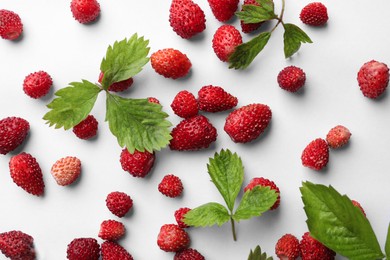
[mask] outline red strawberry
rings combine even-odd
[[[312,2],[307,5],[301,10],[300,17],[301,21],[305,24],[313,26],[321,26],[325,24],[328,20],[328,16],[327,9],[325,5],[319,2]]]
[[[157,243],[161,250],[168,252],[177,252],[182,250],[188,247],[190,243],[190,238],[188,234],[185,230],[174,224],[164,224],[160,229],[160,231],[157,238]]]
[[[388,85],[389,81],[389,69],[386,64],[373,60],[371,60],[363,65],[360,69],[357,75],[357,80],[363,95],[369,98],[374,99],[378,98],[386,89]]]
[[[35,260],[36,258],[34,246],[34,241],[33,237],[21,231],[12,230],[4,233],[0,233],[0,251],[8,258],[12,260]]]
[[[100,247],[96,239],[92,238],[75,238],[68,244],[67,249],[67,259],[72,260],[98,260],[100,256]]]
[[[250,33],[258,29],[263,23],[264,22],[256,23],[245,23],[242,21],[240,21],[240,25],[241,25],[242,32],[246,33]],[[245,5],[249,5],[262,6],[255,0],[244,0],[243,6]]]
[[[53,83],[51,76],[46,72],[42,71],[38,71],[30,74],[24,79],[23,85],[23,89],[26,94],[32,98],[36,99],[44,96],[47,95]]]
[[[359,208],[361,212],[362,212],[365,217],[366,215],[366,214],[363,208],[359,202],[355,200],[351,200],[353,205],[358,208]]]
[[[228,110],[235,107],[238,103],[238,99],[234,96],[227,92],[221,87],[217,86],[207,85],[209,86],[203,86],[198,92],[198,99],[199,109],[203,111],[210,112],[218,112]]]
[[[114,92],[122,92],[130,88],[133,83],[133,78],[129,78],[129,79],[113,83],[113,84],[108,87],[108,90]],[[104,75],[104,73],[102,72],[100,72],[98,82],[101,83],[103,79]]]
[[[296,92],[304,85],[306,80],[306,76],[303,70],[297,67],[293,66],[287,66],[289,67],[285,67],[282,71],[280,71],[277,77],[277,81],[280,87],[285,90],[292,92]]]
[[[109,240],[114,241],[112,240],[117,240],[123,236],[124,236],[126,229],[125,231],[125,226],[121,222],[114,220],[106,220],[101,223],[100,228],[98,235],[101,239],[105,240]]]
[[[40,166],[34,157],[27,153],[22,153],[14,156],[10,159],[9,166],[11,177],[13,179],[14,183],[29,193],[38,196],[43,195],[44,189],[44,184],[43,177]]]
[[[168,197],[174,198],[180,196],[182,193],[183,189],[183,185],[179,177],[178,177],[174,175],[171,174],[164,176],[158,186],[158,190],[164,195]]]
[[[192,65],[190,61],[187,56],[178,50],[171,48],[167,48],[158,51],[152,54],[150,60],[151,58],[151,65],[156,72],[161,75],[167,78],[177,79],[183,77],[187,75]]]
[[[6,154],[14,150],[21,145],[26,138],[29,132],[30,128],[29,122],[22,118],[16,117],[8,117],[0,120],[0,154]]]
[[[169,19],[170,25],[177,34],[184,39],[188,39],[203,31],[206,27],[206,22],[205,15],[202,9],[195,3],[191,0],[173,0],[171,4],[169,12],[170,12]]]
[[[242,37],[240,33],[234,26],[230,25],[223,25],[218,28],[213,37],[212,44],[213,49],[215,53],[220,60],[224,62],[228,61],[228,60],[230,56],[238,45],[242,44]]]
[[[174,98],[174,99],[171,104],[171,107],[175,114],[183,118],[188,118],[194,116],[198,114],[198,103],[194,95],[188,91],[184,90],[178,93]]]
[[[20,16],[14,12],[9,10],[1,9],[0,12],[0,36],[4,39],[10,40],[14,40],[18,38],[22,33],[23,29],[23,25]]]
[[[94,116],[92,115],[88,115],[85,119],[75,126],[73,127],[73,131],[76,136],[81,139],[88,140],[86,139],[90,139],[96,136],[98,128],[98,122]]]
[[[176,253],[175,252],[174,260],[205,260],[205,257],[200,253],[196,250],[192,248],[189,248],[185,249]]]
[[[133,260],[133,258],[129,252],[124,248],[118,244],[114,242],[110,241],[104,241],[101,246],[102,260]]]
[[[81,162],[78,158],[70,156],[67,156],[56,161],[54,165],[53,165],[51,169],[51,173],[58,185],[65,186],[72,184],[80,175],[81,171]]]
[[[302,237],[301,241],[300,242],[301,256],[302,260],[331,260],[335,259],[335,252],[330,249],[326,247],[321,243],[313,238],[309,233],[310,232],[306,232]]]
[[[95,0],[72,0],[71,3],[70,7],[74,18],[79,22],[83,24],[86,24],[96,20],[100,13],[100,4]]]
[[[120,157],[120,162],[123,170],[129,172],[132,176],[136,177],[140,177],[142,178],[146,176],[150,171],[152,168],[154,164],[155,158],[155,153],[151,153],[147,151],[141,152],[136,150],[131,154],[126,148],[122,150]]]
[[[148,101],[152,103],[160,104],[160,102],[157,98],[153,97],[148,97]]]
[[[274,190],[278,195],[277,199],[273,206],[269,209],[273,210],[279,207],[280,203],[280,191],[279,189],[273,181],[261,177],[259,178],[253,178],[250,182],[244,189],[245,193],[248,190],[252,190],[253,188],[257,186],[270,187],[270,189]]]
[[[327,164],[329,160],[329,149],[328,145],[326,141],[320,138],[317,138],[308,144],[302,153],[301,158],[303,166],[308,167],[315,170],[320,170],[324,168]]]
[[[239,0],[208,0],[209,5],[216,19],[221,22],[225,22],[231,19],[233,16],[238,7]]]
[[[294,235],[288,234],[286,234],[280,238],[277,242],[275,248],[275,254],[281,259],[289,260],[293,260],[297,259],[300,255],[300,250],[299,241]]]
[[[186,213],[188,213],[191,209],[187,207],[182,207],[184,208],[179,208],[179,209],[175,211],[174,216],[179,227],[184,228],[188,228],[189,226],[183,222],[184,217]]]
[[[251,104],[242,107],[233,111],[227,116],[226,121],[224,127],[225,132],[229,135],[232,140],[237,143],[244,143],[249,142],[257,138],[262,134],[269,124],[272,117],[272,113],[270,109],[267,105],[259,104]]]
[[[172,138],[169,145],[171,150],[177,150],[181,151],[186,150],[197,150],[209,147],[210,144],[216,140],[217,136],[217,132],[216,128],[212,125],[206,117],[202,115],[197,115],[197,116],[190,118],[182,120],[177,126],[173,128],[172,133],[171,131]]]
[[[123,192],[121,192],[115,191],[117,192],[112,192],[107,195],[106,200],[106,205],[110,212],[119,217],[124,217],[127,213],[132,207],[133,205],[133,201],[130,196]]]
[[[341,147],[348,143],[349,140],[351,135],[350,131],[345,127],[341,125],[337,125],[329,131],[326,137],[326,140],[329,146],[330,147],[336,149]]]

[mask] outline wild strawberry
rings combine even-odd
[[[278,257],[280,259],[289,260],[293,260],[297,259],[300,255],[300,250],[299,241],[294,235],[288,234],[284,234],[277,242],[275,248],[275,253]]]
[[[144,177],[149,173],[152,168],[154,164],[155,158],[155,153],[151,153],[147,151],[142,152],[135,150],[134,153],[130,153],[126,148],[122,150],[120,157],[120,162],[123,170],[129,172],[132,176],[137,177],[143,178]]]
[[[70,6],[74,19],[83,24],[86,24],[96,20],[100,13],[100,4],[95,0],[72,0]]]
[[[350,139],[351,135],[350,131],[345,127],[341,125],[338,125],[334,127],[327,133],[326,140],[329,146],[330,147],[336,149],[341,147],[348,143],[349,139]]]
[[[0,233],[0,251],[8,258],[12,260],[35,260],[36,258],[34,246],[34,241],[33,237],[21,231],[12,230],[4,233]]]
[[[0,36],[4,39],[10,40],[14,40],[18,38],[22,33],[23,29],[23,25],[20,16],[14,12],[9,10],[2,9],[1,11],[0,9]]]
[[[113,83],[113,84],[108,87],[108,90],[114,92],[122,92],[130,88],[133,83],[133,78],[130,78],[125,80]],[[104,73],[102,72],[100,72],[98,80],[99,83],[102,83],[103,77],[104,77]]]
[[[217,86],[207,85],[209,86],[203,86],[198,92],[198,98],[199,110],[210,112],[218,112],[228,110],[235,107],[238,103],[238,99],[234,96],[227,92],[221,87]]]
[[[174,260],[205,260],[205,257],[195,249],[191,248],[186,248],[188,249],[185,249],[176,253],[175,252]]]
[[[304,7],[301,11],[300,16],[301,21],[305,24],[313,26],[321,26],[325,24],[328,20],[328,16],[327,9],[325,5],[319,2],[312,2],[314,3],[310,3]]]
[[[206,27],[206,22],[205,15],[202,9],[195,3],[191,0],[173,0],[170,7],[169,14],[170,12],[169,19],[170,25],[177,34],[184,39],[188,39],[203,31]]]
[[[156,72],[161,75],[167,78],[177,79],[183,77],[187,75],[192,65],[190,61],[187,56],[178,50],[171,48],[167,48],[165,49],[159,50],[151,55],[151,65]]]
[[[114,242],[110,241],[106,241],[102,243],[101,248],[102,260],[133,260],[133,258],[129,252],[124,248],[120,245]]]
[[[153,97],[149,97],[147,98],[149,102],[153,103],[160,104],[160,102],[157,98]]]
[[[105,201],[106,201],[106,205],[108,209],[109,209],[111,213],[119,217],[124,217],[132,207],[133,205],[133,201],[130,196],[123,192],[121,192],[115,191],[117,192],[112,192],[108,194]]]
[[[184,228],[188,228],[189,226],[183,222],[184,216],[187,212],[188,213],[191,209],[187,207],[182,207],[184,208],[179,208],[179,209],[175,211],[174,216],[179,227]]]
[[[388,85],[389,81],[389,69],[386,64],[373,60],[365,63],[360,69],[357,75],[357,80],[361,91],[362,91],[363,95],[369,98],[374,99],[378,98],[386,89]]]
[[[305,148],[302,153],[301,158],[303,166],[308,167],[315,170],[320,170],[324,168],[327,164],[329,160],[329,149],[328,145],[326,141],[320,138],[317,138],[309,143]]]
[[[217,132],[216,128],[212,125],[206,117],[202,115],[197,115],[197,116],[182,120],[176,127],[174,127],[171,133],[172,137],[169,146],[171,150],[177,150],[181,151],[186,150],[197,150],[206,148],[217,139]]]
[[[171,107],[175,114],[183,118],[188,118],[194,116],[198,114],[198,103],[194,95],[188,91],[184,90],[178,93],[174,98],[174,99],[171,104]]]
[[[240,21],[241,28],[243,33],[250,33],[258,29],[263,23],[264,22],[254,23],[245,23],[242,21]],[[261,6],[256,0],[244,0],[242,7],[246,5],[250,5]]]
[[[56,161],[52,167],[51,169],[51,173],[58,185],[65,186],[72,184],[80,175],[81,171],[81,162],[78,158],[70,156],[67,156]]]
[[[240,33],[234,26],[230,25],[223,25],[218,28],[213,37],[212,44],[213,49],[215,53],[220,60],[224,62],[228,61],[228,60],[230,56],[238,45],[242,44],[242,38]]]
[[[0,154],[6,154],[14,150],[21,145],[26,138],[29,132],[30,128],[29,122],[22,118],[16,117],[8,117],[0,120]]]
[[[301,256],[302,260],[331,260],[335,259],[335,252],[328,248],[318,241],[313,238],[309,233],[310,232],[306,232],[302,237],[301,241],[300,242]]]
[[[272,113],[270,109],[267,105],[261,104],[251,104],[242,107],[233,111],[227,116],[224,127],[225,132],[229,135],[232,140],[237,143],[244,143],[249,142],[257,138],[262,134],[269,124],[272,117]]]
[[[168,252],[177,252],[189,247],[190,242],[190,238],[188,234],[185,230],[174,224],[164,224],[160,229],[160,231],[157,238],[157,243],[161,250]]]
[[[42,172],[40,167],[38,163],[34,157],[27,153],[22,153],[14,156],[10,159],[9,166],[11,177],[16,185],[17,185],[29,193],[38,196],[43,195],[44,189],[44,184]]]
[[[88,115],[85,119],[75,126],[73,127],[73,131],[76,136],[81,139],[88,140],[86,139],[90,139],[96,136],[98,128],[98,122],[94,116],[92,115]]]
[[[179,177],[176,176],[172,174],[171,174],[164,176],[158,186],[158,190],[164,195],[168,197],[174,198],[180,196],[182,193],[183,189],[183,185]]]
[[[239,0],[208,0],[209,5],[216,19],[221,22],[225,22],[231,19],[236,11],[238,7]]]
[[[351,200],[353,205],[358,208],[359,208],[361,212],[362,212],[365,217],[366,215],[366,214],[363,208],[359,202],[355,200]]]
[[[30,97],[35,99],[40,98],[48,94],[49,91],[53,83],[51,76],[46,72],[42,71],[38,71],[30,74],[24,79],[23,85],[23,89],[26,94]]]
[[[297,92],[304,85],[306,80],[306,76],[303,70],[295,66],[287,66],[289,67],[285,67],[282,71],[280,71],[277,77],[277,81],[280,87],[285,90],[288,91],[293,92]]]
[[[274,203],[270,209],[273,210],[279,207],[280,203],[280,191],[279,189],[274,182],[265,178],[260,177],[258,178],[253,178],[249,183],[244,189],[244,192],[251,190],[255,187],[258,186],[266,187],[270,187],[270,189],[274,190],[278,195],[276,202]]]
[[[101,239],[106,240],[110,240],[112,241],[117,240],[123,236],[124,236],[126,229],[125,231],[125,226],[121,222],[114,220],[106,220],[101,223],[100,228],[98,235]]]
[[[100,247],[96,239],[92,238],[75,238],[68,244],[67,249],[67,259],[72,260],[98,260],[100,256]]]

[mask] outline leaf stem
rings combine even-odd
[[[233,218],[232,217],[230,218],[231,222],[231,227],[234,241],[237,241],[236,233],[235,228],[235,223]]]
[[[272,33],[277,27],[280,23],[285,24],[283,23],[283,19],[285,8],[285,0],[282,0],[282,7],[280,16],[276,18],[278,21],[275,25],[271,30],[270,32]]]

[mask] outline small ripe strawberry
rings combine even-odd
[[[23,30],[23,25],[20,16],[14,12],[9,10],[1,9],[0,12],[0,37],[7,40],[14,40],[18,38],[22,34]]]
[[[241,28],[243,33],[250,33],[258,29],[263,23],[264,22],[254,23],[245,23],[242,21],[240,21]],[[262,6],[255,0],[244,0],[244,2],[242,6],[249,5]]]
[[[160,104],[160,102],[157,98],[153,97],[149,97],[147,98],[149,102],[153,103]]]
[[[36,255],[34,247],[34,241],[33,237],[21,231],[12,230],[4,233],[0,233],[0,251],[8,258],[12,260],[36,260]]]
[[[111,213],[121,218],[125,216],[133,206],[133,201],[130,196],[123,192],[115,191],[117,192],[112,192],[108,194],[105,201],[106,201],[106,205],[108,209],[109,209]]]
[[[259,178],[253,178],[249,183],[244,189],[244,193],[245,192],[248,190],[252,190],[255,186],[270,187],[270,189],[274,190],[278,195],[276,202],[274,203],[270,209],[273,210],[279,207],[280,203],[280,191],[276,184],[272,181],[268,179],[261,177],[257,177]]]
[[[101,239],[106,240],[114,241],[119,239],[120,238],[124,235],[126,231],[125,226],[121,222],[114,220],[106,220],[101,223],[100,228],[98,235]]]
[[[190,61],[187,56],[178,50],[171,48],[168,48],[159,50],[151,55],[150,60],[151,58],[151,65],[156,72],[166,78],[170,78],[175,79],[183,77],[187,75],[192,65]]]
[[[174,198],[180,196],[182,193],[183,189],[183,185],[180,178],[172,174],[171,174],[164,176],[158,186],[158,190],[164,195],[168,197]]]
[[[209,5],[216,19],[221,22],[225,22],[231,19],[234,15],[238,7],[239,1],[240,0],[208,0]]]
[[[237,143],[244,143],[249,142],[259,137],[265,130],[269,124],[271,120],[272,116],[272,112],[268,106],[263,104],[251,104],[242,107],[233,111],[227,116],[224,127],[225,132],[229,135],[232,140]]]
[[[359,202],[355,200],[351,200],[353,205],[358,208],[360,209],[364,216],[366,216],[366,214],[363,208]]]
[[[351,135],[350,131],[345,127],[341,125],[337,125],[329,131],[326,137],[326,140],[329,146],[330,147],[334,149],[340,148],[341,147],[348,143],[349,139],[350,139]]]
[[[13,179],[14,183],[29,193],[34,195],[39,196],[43,195],[45,186],[44,184],[42,172],[40,167],[38,163],[34,157],[27,153],[22,153],[14,156],[10,159],[9,166],[11,178]]]
[[[65,186],[72,184],[73,182],[77,180],[81,173],[81,162],[77,157],[67,156],[56,161],[53,165],[51,169],[51,173],[58,185]]]
[[[102,260],[133,260],[133,258],[131,254],[124,248],[120,245],[114,242],[110,241],[106,241],[102,243],[101,248]]]
[[[170,25],[175,33],[184,39],[188,39],[205,30],[206,26],[206,22],[205,15],[202,9],[195,3],[191,0],[172,0],[172,2],[169,11],[169,19]]]
[[[191,248],[188,248],[181,251],[175,253],[174,260],[205,260],[205,257],[195,249]]]
[[[234,26],[230,25],[221,25],[216,31],[213,37],[212,44],[213,49],[215,53],[220,60],[224,62],[228,61],[228,60],[230,56],[235,50],[235,49],[238,45],[242,44],[242,37],[240,33]]]
[[[277,242],[275,248],[275,253],[278,257],[280,259],[289,260],[293,260],[297,259],[300,255],[300,250],[299,241],[294,235],[290,234],[284,234]]]
[[[113,83],[113,84],[108,87],[108,90],[114,92],[122,92],[130,88],[133,83],[133,78],[129,78],[129,79]],[[102,72],[100,72],[98,82],[101,83],[102,83],[103,77],[104,77],[104,73]]]
[[[100,247],[96,239],[92,238],[75,238],[68,244],[67,249],[67,259],[72,260],[98,260],[100,256]]]
[[[282,71],[280,71],[277,77],[277,81],[280,87],[285,90],[288,91],[292,92],[296,92],[304,86],[306,80],[306,76],[304,71],[302,69],[295,66],[287,66],[289,67],[285,67]]]
[[[325,24],[328,20],[328,16],[327,9],[325,5],[319,2],[312,2],[307,5],[301,10],[300,17],[301,21],[305,24],[313,26],[321,26]]]
[[[301,158],[303,166],[308,167],[315,170],[320,170],[324,168],[327,164],[329,160],[329,149],[328,145],[326,141],[320,138],[317,138],[309,143],[305,148],[302,153]]]
[[[198,98],[199,110],[207,112],[213,112],[211,113],[218,112],[228,110],[233,108],[237,105],[238,101],[236,97],[225,91],[222,87],[209,85],[207,86],[203,86],[198,92]]]
[[[357,75],[357,80],[361,91],[362,91],[363,95],[369,98],[374,99],[378,98],[382,94],[383,94],[387,87],[389,82],[389,70],[388,66],[384,63],[373,60],[365,63],[360,69]]]
[[[95,0],[72,0],[70,6],[74,19],[83,24],[86,24],[96,20],[100,13],[100,4]]]
[[[26,138],[29,132],[30,128],[29,122],[23,118],[15,117],[8,117],[0,120],[0,154],[4,155],[14,150],[22,144]]]
[[[325,246],[321,243],[313,238],[309,233],[310,232],[306,232],[302,237],[302,238],[300,242],[301,256],[302,260],[331,260],[335,259],[335,257],[336,253],[330,249]]]
[[[190,242],[190,238],[188,234],[185,230],[174,224],[164,224],[160,229],[160,231],[157,238],[157,243],[160,249],[167,252],[177,252],[185,249],[189,247]]]
[[[151,153],[147,151],[141,152],[137,150],[134,151],[134,153],[130,153],[127,149],[128,148],[124,148],[121,153],[120,158],[120,162],[123,170],[129,172],[132,176],[137,177],[143,178],[144,177],[149,173],[152,168],[154,164],[155,158],[155,153]]]
[[[179,117],[186,118],[192,117],[198,114],[198,103],[194,95],[188,91],[184,90],[178,93],[174,98],[171,104],[171,107],[175,114],[179,116]]]
[[[36,99],[40,98],[48,94],[49,91],[53,83],[51,76],[46,72],[44,71],[40,71],[32,73],[25,77],[23,84],[23,89],[25,93],[26,94],[30,97]]]
[[[76,136],[81,139],[85,140],[90,139],[96,136],[98,128],[98,122],[94,116],[92,115],[88,115],[85,119],[75,126],[73,127],[73,131]]]
[[[189,226],[183,222],[184,216],[187,212],[188,213],[191,209],[187,207],[182,207],[184,208],[179,208],[179,209],[175,211],[174,216],[179,227],[184,228],[188,228]]]
[[[174,127],[171,133],[172,138],[170,142],[169,146],[171,150],[177,150],[181,151],[188,150],[197,150],[206,148],[217,139],[217,132],[216,128],[212,125],[206,117],[202,115],[197,115],[197,116],[182,120],[176,127]]]

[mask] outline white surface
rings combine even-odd
[[[241,156],[245,167],[245,186],[252,177],[262,176],[274,180],[281,190],[281,204],[278,210],[266,213],[262,217],[240,222],[237,226],[238,242],[233,241],[229,224],[216,228],[193,228],[188,230],[192,241],[191,246],[197,249],[208,259],[246,259],[250,249],[259,244],[269,255],[274,255],[274,244],[284,233],[291,233],[299,237],[307,230],[299,188],[302,181],[309,180],[318,183],[329,184],[362,204],[383,247],[390,215],[389,201],[390,193],[389,185],[390,102],[388,93],[379,100],[374,101],[363,97],[357,85],[356,74],[362,64],[373,59],[389,64],[390,28],[389,1],[322,1],[328,8],[330,20],[325,28],[313,28],[303,25],[299,19],[299,12],[310,0],[287,1],[285,20],[296,24],[306,31],[314,43],[304,44],[298,54],[285,61],[282,49],[282,27],[276,30],[264,50],[246,71],[229,70],[213,53],[211,43],[214,32],[221,24],[213,16],[206,0],[197,1],[207,16],[207,29],[194,40],[183,40],[172,31],[168,21],[169,1],[146,0],[142,1],[100,0],[102,12],[99,20],[91,25],[81,25],[72,18],[68,1],[37,0],[33,1],[1,0],[0,9],[11,9],[20,15],[24,24],[23,39],[17,42],[0,40],[0,68],[1,74],[0,117],[19,116],[29,120],[31,127],[30,135],[22,149],[36,157],[43,171],[46,188],[43,198],[30,195],[13,183],[9,175],[8,161],[15,153],[0,157],[0,232],[18,229],[33,236],[39,260],[66,259],[66,246],[75,237],[97,237],[100,224],[105,218],[122,220],[127,229],[127,236],[118,242],[137,259],[172,259],[174,254],[162,252],[155,243],[161,225],[175,222],[172,212],[181,207],[194,207],[210,201],[224,202],[209,179],[206,167],[209,157],[223,148],[228,148]],[[166,47],[176,48],[187,54],[193,65],[190,77],[176,81],[164,78],[154,72],[149,63],[135,79],[135,85],[124,95],[130,97],[157,97],[170,115],[170,121],[175,125],[180,119],[172,113],[169,105],[178,91],[186,89],[195,94],[203,85],[219,85],[238,97],[240,106],[256,102],[269,105],[273,112],[272,124],[262,138],[246,145],[233,143],[223,130],[224,119],[228,113],[206,114],[218,130],[218,139],[210,149],[194,152],[172,152],[168,148],[158,153],[154,169],[146,179],[134,178],[122,170],[119,162],[120,148],[104,122],[105,112],[104,93],[99,97],[92,112],[99,120],[99,134],[97,140],[85,141],[77,139],[72,132],[49,128],[42,119],[53,96],[53,92],[43,100],[32,100],[22,92],[22,83],[25,76],[34,71],[45,70],[53,77],[55,91],[66,86],[70,82],[86,79],[96,83],[99,73],[99,66],[107,47],[115,41],[131,36],[135,32],[150,40],[151,53]],[[344,124],[352,133],[351,143],[344,149],[331,152],[327,170],[316,172],[303,167],[300,160],[301,151],[313,139],[325,136],[328,130],[338,124]],[[50,174],[51,165],[58,159],[68,155],[76,156],[82,160],[82,175],[79,181],[70,187],[59,187]],[[297,65],[306,71],[307,81],[302,94],[292,94],[280,89],[276,81],[277,73],[287,65]],[[126,192],[134,199],[134,208],[129,216],[119,219],[110,213],[104,204],[107,193],[117,190]],[[182,179],[185,189],[183,196],[178,199],[166,198],[158,192],[157,185],[166,173],[176,174]],[[280,11],[280,1],[275,0],[276,10]],[[239,28],[239,22],[235,20],[231,23]]]

